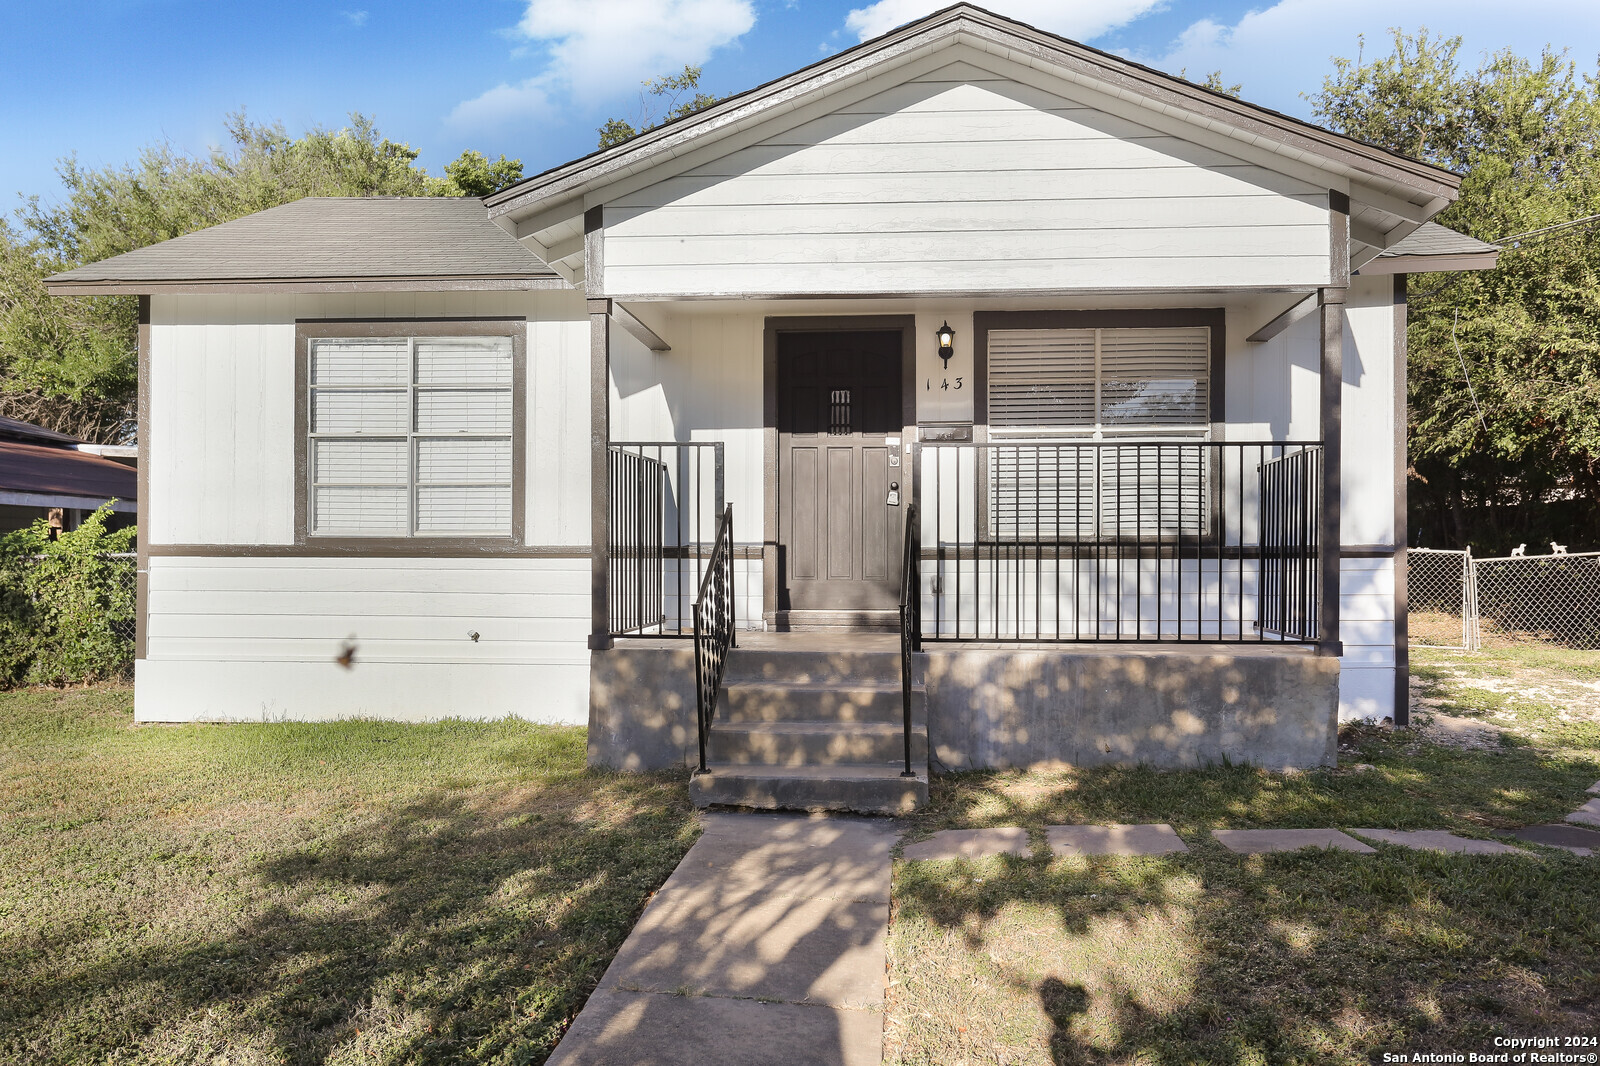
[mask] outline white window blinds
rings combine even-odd
[[[369,536],[509,535],[511,531],[512,437],[512,344],[508,337],[425,337],[313,340],[310,367],[310,531],[320,535]]]
[[[1150,537],[1200,534],[1208,507],[1209,479],[1204,446],[1181,439],[1205,436],[1209,421],[1210,330],[1206,327],[1047,329],[992,331],[989,335],[989,424],[1005,442],[989,450],[989,528],[996,537],[1080,540],[1111,536]],[[1132,436],[1149,438],[1138,444],[1126,443]]]
[[[1208,327],[1167,328],[999,330],[988,333],[989,424],[994,427],[1099,431],[1155,428],[1204,427],[1209,419],[1210,336]]]

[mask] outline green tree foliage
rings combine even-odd
[[[1242,83],[1226,84],[1220,70],[1216,70],[1207,74],[1203,81],[1198,83],[1204,88],[1236,98],[1241,95],[1243,87]],[[1187,78],[1187,68],[1181,68],[1179,74],[1179,78]]]
[[[603,149],[627,140],[667,122],[695,113],[718,102],[724,98],[699,91],[702,67],[686,65],[681,73],[649,79],[642,83],[637,115],[633,121],[615,116],[598,129],[599,139],[598,146]]]
[[[1600,228],[1586,222],[1510,243],[1496,271],[1412,276],[1408,339],[1411,517],[1414,543],[1495,551],[1552,540],[1600,548]],[[1337,59],[1335,72],[1310,99],[1318,118],[1355,137],[1465,174],[1460,198],[1437,218],[1443,225],[1492,242],[1600,213],[1600,83],[1550,48],[1534,63],[1507,50],[1485,56],[1474,70],[1460,62],[1460,38],[1431,38],[1425,30],[1414,37],[1395,31],[1392,54],[1366,62]]]
[[[135,163],[94,169],[65,158],[58,169],[66,196],[57,204],[30,197],[16,213],[15,227],[0,218],[0,413],[104,443],[132,440],[136,379],[136,300],[128,297],[51,297],[41,283],[46,276],[309,196],[483,196],[521,178],[521,162],[468,151],[445,167],[445,178],[433,178],[415,164],[419,151],[382,136],[369,118],[352,114],[350,126],[335,130],[315,128],[292,140],[280,124],[253,123],[242,113],[228,119],[229,145],[197,158],[160,143],[145,149]]]
[[[0,537],[0,684],[54,684],[93,681],[122,676],[132,667],[131,631],[135,618],[135,590],[132,560],[106,558],[109,554],[131,552],[136,531],[131,527],[108,533],[104,527],[111,513],[109,503],[84,520],[80,527],[51,541],[47,522],[41,518],[29,528]]]

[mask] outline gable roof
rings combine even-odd
[[[867,79],[910,57],[962,38],[982,50],[1003,55],[1121,97],[1135,98],[1155,110],[1174,114],[1248,144],[1300,158],[1310,158],[1353,177],[1378,182],[1387,212],[1415,225],[1454,198],[1461,182],[1456,173],[1227,95],[965,3],[958,3],[824,60],[646,132],[627,141],[535,175],[485,198],[490,217],[512,230],[516,220],[617,180],[798,107],[804,98],[842,83]],[[1396,188],[1410,195],[1394,196]]]
[[[489,219],[479,198],[381,197],[360,198],[312,197],[286,204],[46,278],[46,285],[55,293],[186,291],[234,291],[256,289],[294,281],[299,292],[319,288],[338,291],[363,289],[514,288],[565,286],[545,264]]]

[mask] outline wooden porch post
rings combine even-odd
[[[1319,532],[1320,602],[1318,654],[1337,656],[1343,654],[1340,633],[1340,527],[1342,480],[1342,394],[1343,331],[1346,294],[1344,289],[1324,288],[1319,293],[1321,340],[1320,396],[1322,455],[1322,506]]]
[[[612,301],[603,297],[603,208],[595,207],[585,213],[585,285],[591,329],[591,598],[592,625],[588,645],[591,650],[606,650],[612,647],[609,612],[609,368]]]

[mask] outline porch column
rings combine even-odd
[[[1320,395],[1320,420],[1322,444],[1322,504],[1319,534],[1320,608],[1318,654],[1338,657],[1342,653],[1340,634],[1340,523],[1342,483],[1342,386],[1343,332],[1346,289],[1325,287],[1319,291],[1321,340]]]
[[[591,331],[591,563],[592,627],[588,644],[591,650],[605,650],[612,646],[609,628],[609,367],[611,321],[611,300],[602,298],[588,300]]]

